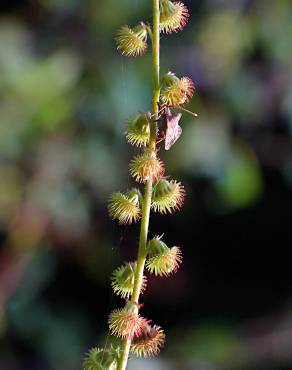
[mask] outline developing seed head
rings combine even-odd
[[[140,316],[137,312],[137,307],[133,305],[128,302],[125,308],[115,310],[110,314],[108,322],[109,324],[109,328],[112,334],[119,337],[131,339],[135,336],[139,336],[147,320]]]
[[[145,357],[145,358],[154,356],[158,354],[165,341],[165,335],[162,329],[158,326],[154,326],[148,325],[150,324],[146,322],[140,335],[133,338],[131,348],[131,352],[138,357]]]
[[[135,156],[129,165],[130,173],[137,182],[145,182],[149,179],[152,179],[154,181],[158,180],[162,176],[164,172],[164,168],[163,163],[160,159],[157,158],[155,153],[150,151],[146,150],[142,155]]]
[[[139,205],[139,189],[134,189],[129,192],[125,194],[118,192],[112,194],[109,201],[108,206],[109,215],[114,219],[118,219],[120,224],[130,224],[139,220],[141,216],[141,211]]]
[[[151,117],[150,113],[141,113],[129,119],[126,123],[126,129],[125,133],[127,139],[130,144],[135,145],[139,147],[145,146],[148,144],[150,135],[150,125]]]
[[[193,83],[191,79],[187,77],[178,78],[176,75],[171,72],[169,72],[162,77],[160,82],[161,86],[161,93],[160,97],[162,102],[163,103],[169,106],[179,107],[181,105],[188,103],[193,95],[195,88]]]
[[[182,256],[180,248],[176,247],[170,248],[158,238],[154,238],[148,242],[148,258],[146,262],[146,266],[148,271],[155,274],[157,276],[167,276],[171,274],[176,272],[179,266],[182,261]]]
[[[186,25],[188,21],[189,15],[188,8],[181,2],[173,2],[169,0],[160,0],[160,30],[165,33],[169,33],[181,31]]]
[[[130,28],[129,26],[124,26],[121,28],[119,30],[116,37],[117,48],[121,53],[121,54],[129,57],[133,56],[134,57],[144,54],[147,48],[147,30],[145,24],[142,22],[134,28]]]
[[[162,236],[156,236],[152,239],[147,242],[148,257],[152,258],[151,257],[166,253],[169,249],[167,245],[163,242],[161,240]]]
[[[137,265],[136,262],[129,262],[118,268],[114,271],[111,278],[112,282],[111,284],[114,292],[118,295],[125,299],[129,299],[132,294],[134,285],[134,278]],[[146,276],[143,276],[142,286],[141,293],[146,289],[147,281]]]
[[[176,210],[180,209],[184,201],[185,194],[185,190],[181,183],[174,180],[169,181],[165,179],[160,179],[155,185],[153,189],[152,200],[152,207],[155,212],[166,213],[168,212],[171,213]]]
[[[116,349],[112,347],[108,349],[106,349],[92,348],[86,355],[84,359],[83,365],[83,369],[86,370],[116,370],[117,368],[117,363],[119,355],[119,348]]]
[[[155,276],[168,276],[171,274],[176,272],[182,260],[182,255],[180,249],[177,247],[172,247],[166,252],[162,254],[157,255],[148,259],[146,263],[146,264],[148,271],[155,274]]]

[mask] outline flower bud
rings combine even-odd
[[[141,113],[130,119],[126,122],[126,137],[129,143],[133,145],[135,145],[139,147],[145,146],[148,144],[150,135],[150,125],[151,117],[150,113]]]
[[[155,276],[167,276],[171,274],[176,272],[182,260],[182,256],[180,248],[175,246],[170,248],[158,238],[154,238],[148,242],[148,258],[146,262],[146,266],[148,271],[155,274]]]
[[[134,221],[135,222],[140,219],[141,215],[141,211],[139,205],[139,189],[134,189],[125,194],[119,192],[113,193],[109,201],[108,207],[109,215],[114,219],[118,219],[120,224],[130,224]]]
[[[130,170],[130,173],[137,182],[146,182],[149,178],[155,181],[159,179],[163,175],[164,171],[164,167],[162,161],[156,157],[156,154],[148,150],[146,150],[143,154],[138,156],[134,157],[129,166]]]
[[[155,185],[153,189],[152,198],[152,207],[155,212],[166,213],[168,212],[171,213],[175,210],[180,209],[183,203],[185,195],[185,190],[181,183],[174,180],[169,181],[165,179],[160,179]]]
[[[160,96],[163,103],[169,106],[179,107],[179,106],[189,102],[190,99],[193,95],[195,89],[193,83],[191,79],[187,77],[183,77],[179,79],[176,75],[171,72],[169,72],[162,77],[160,82],[161,86],[161,94]]]
[[[111,278],[112,282],[111,284],[113,289],[115,293],[125,299],[129,299],[132,294],[134,286],[134,280],[137,263],[135,262],[129,262],[118,268],[114,271]],[[141,289],[141,293],[146,289],[147,281],[146,276],[143,276],[142,286]]]
[[[108,321],[111,334],[119,337],[131,339],[135,336],[139,336],[140,335],[145,324],[148,321],[142,317],[138,314],[138,310],[137,306],[129,302],[124,308],[114,310],[110,315]]]
[[[83,369],[86,370],[116,370],[117,368],[118,361],[119,355],[119,349],[116,349],[112,347],[108,349],[106,349],[92,348],[86,355],[83,364]]]
[[[129,57],[133,56],[134,57],[144,54],[147,48],[147,29],[144,23],[142,22],[134,28],[130,28],[129,26],[124,26],[120,28],[117,34],[116,40],[117,44],[117,48],[121,53],[121,54]]]
[[[181,2],[173,2],[169,0],[160,0],[160,28],[162,32],[167,33],[177,32],[182,30],[188,22],[189,14],[187,7]]]
[[[158,326],[152,326],[146,322],[140,335],[133,338],[131,348],[131,352],[138,357],[145,357],[145,358],[154,356],[158,354],[165,341],[165,335],[162,329]]]

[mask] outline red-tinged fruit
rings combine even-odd
[[[164,170],[164,166],[162,161],[157,157],[155,153],[145,149],[144,153],[133,158],[129,165],[130,173],[136,181],[144,183],[148,180],[156,181],[163,176]]]
[[[147,321],[137,313],[137,307],[133,308],[129,303],[123,308],[114,310],[110,315],[108,321],[111,334],[123,338],[131,339],[135,336],[139,336],[141,333],[145,324]]]
[[[161,86],[161,93],[160,98],[163,104],[169,106],[178,107],[182,105],[187,104],[192,97],[194,93],[195,89],[193,82],[189,77],[178,78],[173,72],[169,72],[162,77],[160,82]]]
[[[181,31],[185,27],[188,22],[189,14],[188,9],[184,3],[180,2],[173,2],[169,0],[160,0],[160,29],[162,32],[170,34],[171,33]]]
[[[152,326],[148,323],[146,323],[140,335],[133,338],[131,348],[131,352],[138,357],[151,357],[155,356],[159,353],[161,348],[164,344],[165,340],[165,335],[162,329],[158,326]]]

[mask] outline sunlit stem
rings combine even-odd
[[[134,303],[138,305],[143,281],[144,268],[147,255],[147,243],[150,213],[152,192],[152,181],[150,178],[145,185],[145,190],[143,199],[141,224],[138,254],[137,261],[137,267],[135,275],[133,292],[131,300]],[[154,121],[158,119],[158,112],[159,108],[158,105],[160,94],[160,79],[159,75],[160,63],[160,17],[159,0],[153,0],[153,15],[152,44],[152,77],[153,81],[152,92],[152,114],[154,118]],[[122,344],[120,357],[117,370],[126,370],[131,344],[131,339],[125,339]],[[149,148],[152,152],[156,152],[156,123],[152,121],[150,129],[150,135]]]

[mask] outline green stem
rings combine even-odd
[[[152,179],[149,179],[145,185],[145,191],[143,201],[140,234],[137,262],[137,268],[135,273],[134,286],[131,301],[138,305],[143,279],[144,268],[147,255],[147,242],[152,194]],[[152,113],[157,120],[158,111],[159,111],[158,105],[160,94],[160,79],[159,75],[160,63],[160,30],[159,32],[160,17],[159,0],[153,0],[153,20],[152,43],[152,76],[153,80],[152,95]],[[131,340],[125,339],[122,344],[120,357],[117,370],[125,370],[127,366],[128,358],[131,344]],[[150,137],[149,148],[154,152],[156,152],[156,124],[152,122],[150,130]]]
[[[160,26],[160,17],[159,0],[153,0],[153,22],[152,45],[152,76],[153,80],[152,99],[152,113],[157,115],[159,110],[158,105],[160,94],[160,79],[159,75],[160,69],[160,30],[159,32]]]

